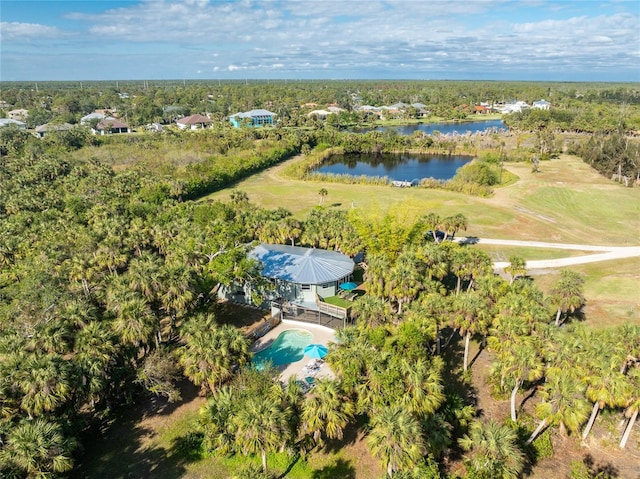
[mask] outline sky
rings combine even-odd
[[[0,81],[215,79],[357,79],[588,81],[640,82],[640,0],[226,0],[160,0],[110,1],[0,0]]]

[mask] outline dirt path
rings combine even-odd
[[[483,238],[468,238],[456,238],[459,243],[513,246],[535,247],[553,249],[574,250],[599,252],[594,254],[553,259],[527,261],[526,265],[528,269],[545,269],[563,267],[573,265],[627,258],[636,257],[640,256],[640,246],[623,247],[609,246],[598,246],[579,244],[569,244],[514,240],[495,239]],[[501,270],[508,266],[510,262],[494,262],[494,270]]]

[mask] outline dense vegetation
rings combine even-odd
[[[284,209],[268,210],[252,203],[242,191],[234,190],[228,202],[191,201],[300,152],[319,156],[319,145],[351,151],[443,150],[460,148],[484,157],[463,173],[460,181],[490,186],[496,182],[495,166],[506,157],[498,136],[478,137],[451,144],[450,139],[350,133],[305,117],[301,102],[336,102],[348,108],[357,93],[363,103],[425,102],[443,118],[464,104],[506,97],[550,98],[562,108],[617,110],[622,100],[630,105],[624,124],[577,127],[574,120],[552,114],[543,126],[515,116],[511,127],[538,132],[531,152],[549,154],[556,150],[556,130],[599,131],[574,147],[585,148],[585,160],[599,165],[595,145],[601,145],[609,170],[622,163],[623,176],[638,170],[638,150],[627,134],[635,127],[638,95],[632,88],[593,85],[577,94],[576,85],[497,84],[401,82],[393,83],[314,83],[161,85],[144,89],[123,82],[135,103],[120,96],[112,84],[92,84],[80,90],[57,84],[39,85],[37,90],[20,85],[3,86],[3,100],[37,111],[30,122],[52,119],[76,122],[80,114],[99,106],[124,110],[135,125],[163,118],[162,105],[182,104],[184,112],[211,112],[222,117],[237,107],[276,107],[283,126],[261,130],[218,128],[200,132],[168,132],[96,138],[81,127],[40,140],[11,126],[0,129],[0,475],[15,478],[63,475],[72,470],[83,433],[150,393],[178,400],[177,381],[184,376],[210,394],[200,427],[191,438],[190,447],[199,454],[259,454],[263,467],[242,472],[248,477],[269,477],[268,453],[284,448],[295,458],[342,437],[346,428],[367,425],[368,443],[391,477],[447,477],[447,460],[462,453],[469,477],[513,477],[548,453],[548,428],[587,436],[601,409],[628,420],[623,446],[640,410],[640,330],[628,324],[616,330],[592,331],[576,322],[584,300],[581,277],[567,270],[546,296],[527,277],[523,260],[511,258],[511,283],[492,275],[490,258],[476,248],[438,240],[437,229],[453,236],[468,225],[463,214],[443,218],[428,212],[414,224],[405,224],[391,215],[321,206],[300,220]],[[216,314],[216,290],[235,281],[260,283],[258,266],[247,259],[247,252],[255,240],[336,249],[348,254],[367,253],[366,294],[352,306],[358,326],[341,331],[327,358],[338,378],[321,382],[305,396],[294,381],[281,387],[271,369],[259,373],[243,366],[249,361],[248,342],[236,328],[223,324]],[[475,336],[493,353],[493,393],[511,396],[511,424],[498,424],[477,418],[469,385],[469,342]],[[529,417],[514,400],[523,391],[535,396],[537,418]]]

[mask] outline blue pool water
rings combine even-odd
[[[273,343],[266,348],[254,354],[253,362],[258,369],[270,362],[274,366],[278,366],[292,363],[301,360],[304,356],[304,348],[313,342],[313,335],[307,331],[296,329],[284,331],[280,333]]]

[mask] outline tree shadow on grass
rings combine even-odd
[[[176,385],[180,391],[181,399],[173,402],[169,402],[166,397],[158,396],[148,396],[147,399],[141,399],[141,401],[147,401],[147,403],[141,407],[144,407],[143,417],[162,415],[170,415],[180,406],[193,400],[200,394],[201,388],[194,385],[191,381],[184,379],[177,383]]]
[[[102,438],[92,441],[85,449],[85,454],[81,456],[77,467],[69,477],[91,479],[99,477],[114,479],[133,479],[155,477],[179,477],[185,472],[184,461],[171,454],[163,447],[145,447],[144,443],[146,438],[154,432],[149,429],[136,427],[134,421],[128,421],[119,424],[108,431]]]
[[[327,440],[323,448],[324,453],[336,453],[345,448],[346,446],[355,444],[358,440],[361,432],[366,429],[368,422],[367,416],[359,416],[355,423],[349,423],[344,430],[343,438],[340,440]]]
[[[166,448],[155,444],[151,438],[158,432],[151,428],[140,425],[141,421],[150,416],[171,414],[177,407],[197,397],[198,389],[186,380],[181,386],[182,400],[174,403],[169,403],[163,399],[140,398],[140,402],[132,406],[122,406],[106,421],[92,424],[80,436],[81,449],[74,472],[68,477],[85,478],[107,477],[111,479],[127,479],[157,477],[180,477],[185,471],[186,464],[200,458],[201,448],[196,447],[202,442],[193,432],[174,439],[170,447]]]
[[[343,479],[355,479],[356,473],[354,466],[349,461],[342,459],[338,459],[334,464],[328,465],[312,472],[311,479],[334,479],[338,478]]]

